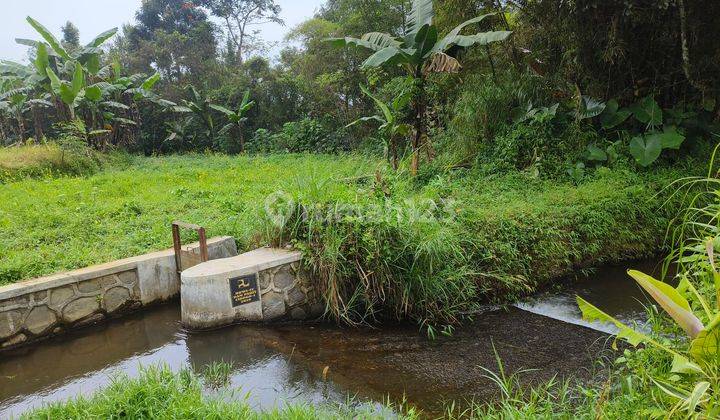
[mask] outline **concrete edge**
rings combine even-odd
[[[288,264],[301,261],[303,258],[303,253],[299,251],[280,249],[276,249],[284,252],[275,254],[271,257],[267,256],[260,256],[261,262],[254,262],[249,258],[246,264],[233,267],[231,271],[222,271],[221,273],[208,273],[203,271],[207,266],[207,262],[190,268],[184,271],[180,282],[184,282],[186,277],[205,276],[212,276],[220,274],[224,275],[231,272],[233,276],[240,276],[255,273]],[[272,250],[270,247],[263,247],[235,256],[224,259],[227,260],[235,260],[252,257],[257,254],[262,254],[263,251]],[[218,264],[217,259],[212,264]]]
[[[289,252],[283,256],[272,260],[240,267],[236,271],[232,271],[234,276],[239,276],[246,275],[268,270],[273,268],[292,263],[297,262],[302,260],[303,254],[300,252],[294,251],[296,252]]]
[[[120,272],[133,270],[137,268],[138,264],[146,261],[175,255],[173,248],[101,264],[91,266],[67,272],[59,273],[48,276],[22,281],[4,286],[0,286],[0,301],[14,298],[31,293],[59,287],[85,280],[106,276]],[[226,241],[234,238],[228,236],[208,238],[208,246]],[[183,249],[188,250],[194,250],[198,248],[200,243],[196,242],[188,245],[183,245]]]

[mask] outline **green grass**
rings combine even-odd
[[[105,161],[111,158],[107,155],[101,155],[89,150],[64,151],[55,142],[45,144],[31,144],[4,148],[0,148],[0,183],[12,182],[28,178],[44,178],[64,176],[90,175],[97,172]],[[117,160],[118,156],[114,156],[112,160]]]
[[[297,184],[314,177],[341,178],[371,171],[374,166],[358,158],[318,157],[301,157],[241,158],[222,156],[191,156],[162,158],[137,158],[135,164],[128,169],[108,170],[87,178],[71,178],[26,180],[0,186],[0,255],[0,284],[7,283],[171,247],[170,223],[177,219],[197,223],[207,227],[209,236],[233,235],[238,239],[241,249],[248,249],[256,243],[256,237],[261,228],[261,222],[257,217],[267,195],[279,189],[293,190]]]
[[[110,168],[90,177],[25,180],[0,186],[0,285],[170,247],[170,222],[179,219],[207,226],[209,235],[234,235],[241,251],[268,243],[290,243],[304,251],[329,302],[332,315],[349,322],[389,318],[410,319],[433,326],[455,322],[458,313],[471,309],[481,299],[506,300],[580,267],[650,255],[657,251],[666,227],[668,210],[659,208],[663,197],[655,195],[669,182],[690,172],[689,168],[659,169],[640,174],[619,170],[599,170],[580,185],[532,179],[523,174],[483,177],[474,170],[424,176],[424,181],[413,181],[404,173],[394,174],[376,159],[354,156],[289,155],[261,157],[196,155],[137,159],[127,168]],[[265,217],[266,198],[279,190],[293,202],[294,215],[278,228]]]
[[[138,379],[125,376],[118,376],[109,387],[89,397],[80,397],[64,402],[51,404],[23,415],[22,419],[115,419],[119,418],[136,419],[294,419],[346,419],[350,418],[377,419],[387,418],[393,411],[392,407],[379,408],[367,406],[336,405],[316,406],[308,404],[293,404],[265,412],[253,411],[242,396],[242,391],[236,392],[226,389],[218,391],[206,389],[202,380],[190,370],[186,369],[175,373],[164,367],[152,367],[143,369]],[[406,414],[392,415],[392,417],[412,419],[418,415],[411,409]]]

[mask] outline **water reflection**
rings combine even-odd
[[[291,401],[318,404],[329,402],[345,402],[350,396],[362,401],[404,400],[426,411],[441,413],[443,402],[464,399],[488,400],[498,395],[497,388],[487,377],[483,367],[496,369],[495,350],[499,354],[508,372],[532,368],[524,377],[527,384],[545,381],[557,375],[591,378],[593,364],[608,346],[609,338],[606,334],[513,308],[485,313],[468,322],[452,336],[430,341],[411,325],[388,326],[382,329],[348,329],[327,325],[234,326],[209,332],[187,333],[180,328],[178,306],[174,304],[156,308],[100,327],[36,345],[15,353],[0,355],[0,418],[7,418],[46,403],[89,394],[107,385],[117,371],[137,376],[140,365],[165,364],[176,370],[189,365],[200,371],[207,365],[221,361],[232,363],[231,387],[242,389],[233,398],[249,394],[248,402],[256,409],[269,409]],[[624,266],[600,271],[585,280],[577,281],[563,291],[544,294],[520,307],[576,323],[579,318],[573,295],[578,294],[624,320],[641,320],[643,295],[624,274]],[[327,381],[322,373],[327,369]]]

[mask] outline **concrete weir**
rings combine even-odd
[[[237,256],[205,262],[183,271],[181,275],[181,312],[183,325],[191,329],[209,329],[244,321],[267,322],[290,319],[301,320],[317,317],[323,313],[323,307],[306,274],[301,267],[302,253],[284,249],[268,248],[261,248]]]
[[[178,296],[180,289],[173,249],[170,249],[31,280],[0,287],[0,350],[6,350],[86,326],[98,323],[108,318],[114,318],[152,304],[169,300]],[[209,259],[232,257],[238,253],[232,237],[219,237],[207,240]],[[186,252],[199,253],[199,245],[195,243],[185,247]]]

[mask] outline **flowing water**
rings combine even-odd
[[[178,304],[169,304],[100,326],[48,341],[11,353],[0,354],[0,419],[16,416],[34,407],[80,395],[89,395],[108,384],[118,372],[136,375],[142,365],[166,364],[175,369],[190,365],[199,372],[209,363],[223,361],[232,363],[231,387],[249,395],[249,404],[258,409],[266,409],[290,402],[323,403],[344,403],[351,399],[359,403],[407,399],[408,403],[430,412],[439,412],[447,401],[486,400],[497,396],[497,389],[487,377],[484,368],[496,370],[496,351],[509,371],[532,369],[523,375],[526,383],[536,383],[558,375],[588,379],[594,376],[594,363],[608,346],[608,337],[605,333],[582,326],[572,298],[577,293],[622,319],[641,322],[643,296],[621,269],[612,267],[597,272],[559,292],[544,293],[516,308],[494,309],[478,315],[450,337],[427,340],[414,326],[400,325],[379,329],[346,329],[325,324],[260,326],[239,325],[202,333],[188,333],[180,327]]]
[[[627,325],[636,325],[640,330],[644,328],[646,321],[646,306],[652,303],[648,297],[626,272],[629,267],[660,278],[661,272],[661,262],[654,260],[612,266],[606,266],[599,270],[594,270],[563,281],[555,285],[554,289],[540,293],[514,306],[527,311],[574,324],[588,327],[609,333],[616,333],[617,329],[614,325],[595,322],[591,323],[583,320],[576,302],[576,295],[581,297]]]

